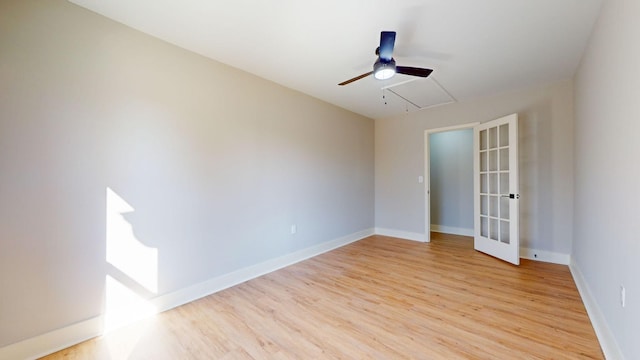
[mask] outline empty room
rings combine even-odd
[[[640,143],[636,138],[640,131],[640,2],[633,0],[498,0],[478,1],[411,0],[393,4],[380,1],[296,1],[4,0],[0,2],[0,359],[50,359],[640,359],[640,219],[634,205],[640,202]]]

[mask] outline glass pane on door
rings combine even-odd
[[[501,173],[500,176],[500,193],[503,194],[508,194],[509,192],[509,174],[507,173]]]
[[[487,148],[487,132],[486,130],[482,130],[479,135],[480,139],[480,150],[486,150]]]
[[[493,128],[489,128],[489,149],[493,149],[497,147],[497,142],[498,144],[497,137],[497,128],[495,127],[491,127]]]
[[[485,172],[488,170],[487,157],[487,152],[485,151],[480,153],[480,170],[481,172]]]
[[[481,219],[481,230],[480,232],[482,237],[488,237],[488,218],[484,216],[482,216]]]
[[[492,217],[498,217],[499,215],[499,206],[498,197],[496,196],[491,196],[490,199],[489,206],[490,212],[489,210],[489,215]]]
[[[480,191],[483,195],[484,194],[488,193],[488,185],[487,174],[480,174]]]
[[[500,149],[500,160],[499,158],[500,164],[500,170],[503,171],[509,170],[509,149],[507,148],[502,148],[504,149]]]
[[[510,211],[509,207],[509,203],[510,199],[507,197],[501,197],[500,200],[500,218],[505,220],[509,220],[509,211]]]
[[[498,240],[498,230],[499,232],[498,225],[498,220],[496,219],[490,219],[490,239],[493,240]]]
[[[488,195],[481,195],[480,200],[480,211],[481,215],[488,215]]]
[[[490,151],[489,152],[489,171],[494,171],[498,170],[498,151],[496,150],[492,150]]]
[[[509,144],[509,124],[503,124],[502,126],[501,124],[499,131],[500,143],[500,147],[508,146]]]
[[[498,178],[497,174],[493,173],[492,172],[489,176],[489,193],[492,194],[497,194],[499,193],[498,184]]]
[[[510,240],[509,238],[510,232],[509,222],[507,221],[500,221],[500,241],[503,243],[509,244]]]

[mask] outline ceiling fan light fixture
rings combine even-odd
[[[392,59],[388,62],[384,62],[379,60],[374,63],[374,77],[379,80],[385,80],[390,78],[394,76],[396,72],[396,66],[395,61],[396,60]]]
[[[337,85],[343,86],[364,78],[373,74],[376,79],[381,80],[389,79],[397,73],[405,75],[427,78],[431,74],[433,70],[424,68],[401,66],[396,67],[396,63],[392,55],[395,41],[396,33],[392,31],[382,31],[380,38],[380,45],[376,50],[376,54],[379,57],[373,65],[373,70],[350,79],[342,82]]]

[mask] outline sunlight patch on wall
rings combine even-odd
[[[147,299],[157,294],[158,282],[158,250],[147,246],[140,242],[136,237],[133,226],[127,220],[124,215],[136,210],[111,189],[107,187],[106,192],[106,262],[114,267],[108,269],[105,281],[106,287],[105,292],[106,296],[105,303],[104,325],[103,330],[107,332],[155,314],[158,310]]]
[[[157,293],[157,261],[157,249],[148,247],[141,243],[136,237],[134,233],[133,228],[123,215],[134,211],[135,209],[111,189],[107,188],[107,222],[106,232],[107,242],[106,261],[121,271],[133,280],[151,292]]]
[[[156,307],[147,300],[120,282],[109,275],[107,275],[105,280],[106,284],[106,298],[104,324],[104,333],[111,331],[152,316],[157,313]]]

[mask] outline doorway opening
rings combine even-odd
[[[473,176],[474,172],[473,161],[473,129],[478,123],[457,126],[425,130],[425,233],[427,242],[431,241],[431,231],[457,235],[474,236],[474,199]]]

